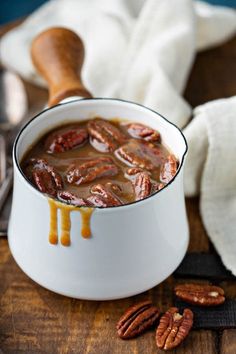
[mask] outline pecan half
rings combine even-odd
[[[57,195],[57,191],[62,189],[63,187],[63,183],[62,179],[60,175],[56,170],[56,169],[48,164],[46,160],[42,159],[31,159],[29,162],[30,167],[32,175],[31,174],[30,179],[42,193],[44,193],[48,194],[52,196],[56,196]]]
[[[167,183],[175,176],[178,166],[178,162],[174,156],[173,155],[169,155],[166,162],[163,164],[160,173],[160,178],[161,182]]]
[[[223,289],[217,286],[201,284],[180,284],[175,287],[175,292],[176,296],[185,301],[192,304],[202,306],[214,306],[222,304],[225,300],[224,291]]]
[[[178,313],[178,308],[173,307],[168,310],[161,318],[158,326],[156,332],[156,343],[158,348],[165,350],[169,350],[174,348],[179,345],[185,339],[189,332],[193,324],[193,312],[189,309],[185,309],[182,315]]]
[[[99,178],[106,177],[110,177],[116,175],[118,172],[118,167],[114,163],[112,159],[108,157],[97,157],[99,158],[90,159],[83,163],[77,162],[71,165],[67,171],[66,176],[69,183],[78,185],[86,183],[91,182]]]
[[[150,301],[140,302],[140,303],[136,304],[129,308],[127,310],[120,319],[117,324],[116,329],[117,327],[118,336],[123,339],[129,339],[139,335],[155,324],[156,321],[159,316],[159,311]]]
[[[132,182],[134,187],[135,195],[135,199],[136,201],[141,200],[149,196],[152,190],[152,185],[150,177],[148,173],[146,172],[140,172],[136,174],[134,179]]]
[[[125,125],[130,136],[131,136],[134,138],[143,139],[147,141],[154,142],[159,142],[160,140],[160,136],[159,132],[151,128],[140,123],[131,123]]]
[[[88,201],[94,205],[95,206],[100,206],[104,207],[111,206],[116,206],[121,205],[123,204],[121,200],[110,190],[108,189],[109,187],[107,186],[106,188],[105,186],[101,184],[96,184],[98,185],[93,185],[90,190],[92,196],[88,197]]]
[[[59,153],[70,150],[76,147],[78,147],[84,144],[88,139],[88,133],[86,129],[82,128],[63,128],[65,129],[60,129],[54,132],[47,137],[44,144],[45,148],[48,153]]]
[[[156,145],[152,143],[144,141],[134,139],[130,139],[129,142],[123,145],[115,151],[116,157],[120,159],[128,165],[151,171],[162,164],[165,160],[161,148]]]
[[[86,200],[87,199],[81,198],[72,193],[68,191],[60,191],[57,193],[57,197],[59,201],[65,202],[70,205],[78,206],[83,206],[87,207],[92,205]]]
[[[90,121],[89,121],[88,125],[88,129],[90,137],[90,142],[93,147],[97,150],[101,152],[113,152],[117,147],[125,142],[126,138],[124,134],[115,126],[109,122],[105,120],[98,118]]]

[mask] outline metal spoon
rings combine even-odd
[[[22,121],[26,114],[27,110],[27,98],[23,84],[19,77],[13,73],[9,71],[0,70],[0,212],[4,205],[9,192],[12,186],[12,171],[11,167],[7,168],[7,154],[11,154],[12,144],[12,135],[11,137],[11,141],[9,141],[9,137],[12,130],[15,132],[20,128]]]

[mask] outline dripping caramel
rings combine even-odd
[[[70,231],[71,229],[71,217],[70,215],[72,211],[76,211],[80,213],[81,217],[81,228],[80,232],[82,237],[87,239],[91,237],[91,233],[90,222],[92,214],[94,210],[93,208],[79,208],[71,205],[67,205],[59,202],[52,199],[48,199],[49,206],[50,210],[50,221],[49,238],[49,242],[54,245],[58,243],[58,227],[59,229],[58,220],[58,210],[61,214],[60,237],[60,243],[64,246],[69,246],[71,243]]]

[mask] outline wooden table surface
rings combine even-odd
[[[143,299],[150,299],[163,311],[173,305],[173,286],[182,279],[171,276],[161,284],[143,294],[122,300],[102,302],[77,300],[55,294],[41,287],[28,278],[19,268],[11,256],[6,238],[0,238],[0,353],[13,354],[34,354],[38,353],[53,354],[61,353],[76,354],[132,354],[150,354],[163,352],[156,349],[154,330],[149,331],[140,337],[129,341],[123,341],[117,337],[115,327],[117,321],[127,306]],[[185,96],[193,107],[213,99],[232,96],[236,93],[236,37],[220,47],[198,54],[187,85]],[[200,329],[192,331],[184,343],[178,348],[171,352],[181,354],[210,354],[215,353],[236,354],[236,329],[228,329],[217,331]],[[199,202],[198,198],[186,199],[190,231],[190,237],[189,252],[203,252],[208,253],[213,251],[213,247],[210,243],[201,221],[198,206]],[[40,109],[47,96],[47,92],[29,84],[25,84],[30,106],[30,112],[34,112]],[[227,298],[236,298],[236,280],[222,282]]]

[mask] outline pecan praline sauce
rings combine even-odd
[[[61,243],[67,247],[70,243],[70,211],[75,210],[80,210],[82,218],[82,228],[81,233],[84,238],[90,237],[89,221],[94,207],[110,207],[123,205],[143,199],[163,188],[175,176],[178,166],[178,159],[163,145],[159,132],[143,124],[124,121],[118,119],[106,120],[96,116],[96,118],[76,123],[67,124],[54,129],[40,138],[29,150],[24,157],[21,163],[22,170],[29,181],[40,191],[48,195],[51,215],[49,241],[53,244],[58,244],[57,225],[57,210],[61,209]]]

